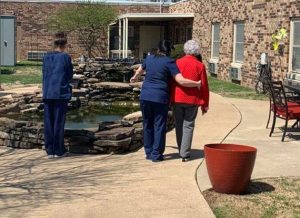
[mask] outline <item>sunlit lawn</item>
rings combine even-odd
[[[221,95],[225,97],[240,98],[250,99],[257,100],[266,100],[267,98],[265,95],[257,94],[254,89],[251,89],[228,81],[218,80],[218,79],[214,77],[210,77],[208,78],[209,82],[210,91]]]
[[[0,82],[3,84],[13,84],[17,83],[24,84],[40,84],[42,80],[42,64],[41,62],[25,61],[20,61],[22,62],[18,62],[16,66],[12,67],[1,67],[0,70],[1,68]]]

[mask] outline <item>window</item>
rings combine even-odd
[[[192,27],[190,26],[186,26],[188,27],[176,27],[175,30],[175,41],[174,39],[175,44],[179,44],[184,43],[188,40],[192,39]]]
[[[236,63],[243,63],[244,57],[244,23],[242,22],[238,22],[234,24],[234,54],[233,58],[234,58],[233,62]]]
[[[220,58],[219,57],[220,41],[220,24],[218,23],[216,23],[212,25],[212,43],[211,58],[216,59]]]
[[[300,20],[294,20],[296,21],[292,21],[291,42],[291,57],[290,55],[291,63],[291,68],[293,72],[299,72],[300,74]]]
[[[118,50],[119,48],[119,27],[117,26],[111,26],[110,29],[110,36],[109,49],[112,50]],[[128,49],[130,50],[134,50],[134,41],[135,43],[134,36],[134,28],[133,26],[129,26],[128,29]]]
[[[192,39],[192,27],[190,26],[189,25],[186,29],[186,41]]]

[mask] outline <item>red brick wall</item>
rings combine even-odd
[[[17,56],[18,60],[27,59],[27,51],[47,51],[52,49],[52,33],[48,32],[46,25],[47,18],[55,13],[58,9],[72,5],[69,3],[47,3],[13,2],[0,1],[0,15],[15,15],[17,19]],[[159,12],[160,8],[157,6],[135,5],[114,5],[119,14],[130,13]],[[81,45],[77,43],[77,38],[75,34],[71,34],[68,36],[69,42],[68,50],[73,58],[79,57],[80,54],[86,54],[85,49]],[[95,56],[107,56],[107,33],[103,33],[103,35],[99,36],[99,43],[94,53]],[[165,12],[169,9],[165,6],[164,10]]]
[[[233,21],[245,21],[245,34],[244,61],[242,69],[242,84],[248,86],[253,87],[255,83],[256,70],[255,67],[256,62],[262,52],[266,52],[270,55],[273,66],[274,78],[280,78],[288,71],[289,45],[289,39],[286,40],[286,46],[284,56],[280,58],[271,48],[271,36],[274,31],[280,27],[285,27],[289,32],[290,28],[290,17],[300,17],[300,1],[296,0],[233,0],[229,1],[217,0],[191,0],[170,6],[170,12],[185,13],[195,13],[193,28],[193,38],[198,40],[201,44],[204,58],[207,63],[210,58],[211,48],[211,26],[212,22],[220,22],[220,35],[221,39],[219,65],[219,77],[223,79],[229,79],[228,73],[233,57]]]

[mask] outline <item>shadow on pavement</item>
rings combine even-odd
[[[197,149],[191,149],[191,156],[190,160],[192,161],[194,160],[198,160],[204,158],[204,154],[203,150]],[[178,152],[177,153],[178,149],[177,147],[169,146],[170,147],[177,151],[173,153],[169,153],[164,155],[165,159],[166,160],[181,159],[181,158]]]
[[[26,213],[30,209],[49,205],[49,204],[65,202],[83,198],[90,199],[99,200],[99,198],[103,198],[110,193],[115,192],[128,183],[135,183],[132,177],[120,180],[119,178],[121,170],[125,175],[131,174],[140,181],[146,179],[139,176],[141,167],[137,160],[127,160],[114,156],[89,156],[73,155],[65,158],[48,160],[43,151],[39,151],[17,150],[11,149],[1,153],[0,166],[0,214],[4,214],[10,217],[20,217],[20,214]]]

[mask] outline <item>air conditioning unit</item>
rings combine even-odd
[[[241,81],[242,77],[242,72],[240,67],[230,67],[230,72],[229,70],[230,77],[232,80],[236,80]]]
[[[27,53],[27,60],[32,61],[42,61],[44,56],[46,56],[44,55],[48,53],[45,51],[30,51],[28,52]]]
[[[218,64],[216,63],[209,63],[209,69],[208,70],[211,75],[217,75],[218,71]]]
[[[110,58],[115,59],[122,58],[123,50],[110,50]],[[132,57],[132,52],[133,54],[132,50],[127,50],[128,57]]]

